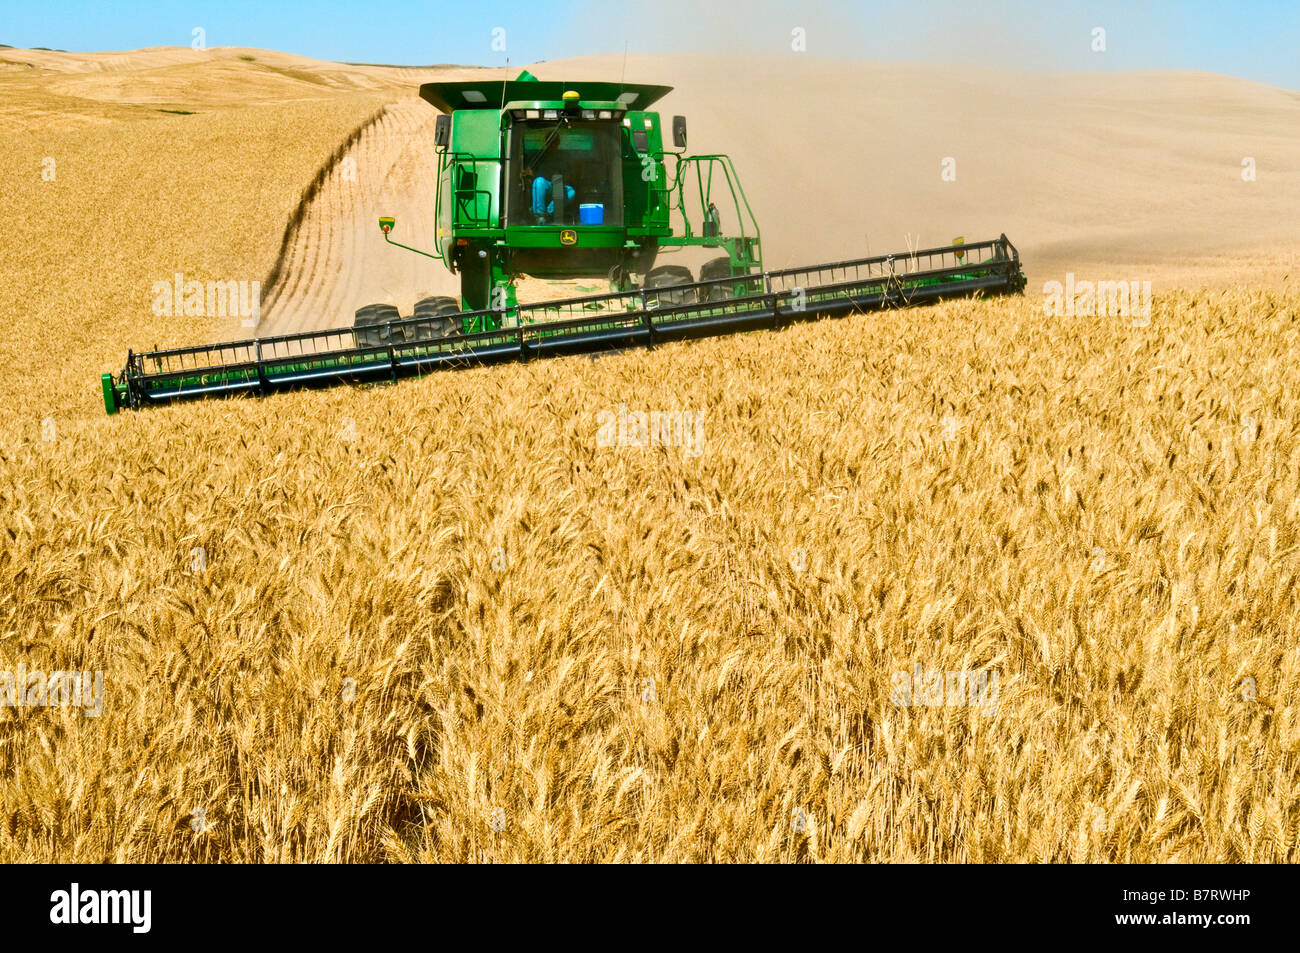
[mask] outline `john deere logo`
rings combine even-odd
[[[574,245],[577,241],[577,232],[573,229],[563,229],[560,233],[560,240],[563,245]]]

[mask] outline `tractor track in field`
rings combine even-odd
[[[666,113],[690,114],[697,130],[693,151],[733,153],[764,233],[764,265],[771,269],[946,244],[958,234],[977,240],[1004,232],[1018,243],[1032,285],[1071,273],[1123,277],[1129,262],[1138,274],[1182,282],[1260,281],[1263,270],[1285,282],[1296,247],[1293,224],[1276,209],[1295,208],[1300,185],[1293,93],[1261,90],[1242,81],[1170,73],[1140,93],[1113,78],[1043,77],[1030,92],[1019,74],[876,66],[853,70],[811,61],[769,72],[737,70],[734,62],[679,58],[648,58],[635,65],[646,81],[672,76],[679,88],[662,104]],[[460,281],[442,263],[386,244],[376,222],[382,214],[396,217],[394,240],[421,249],[433,249],[437,157],[433,141],[437,111],[416,95],[399,97],[345,142],[325,166],[294,216],[272,281],[264,283],[260,335],[349,326],[358,307],[383,301],[410,315],[415,301],[426,295],[458,295]],[[1217,180],[1205,174],[1223,158],[1200,132],[1210,102],[1245,111],[1262,108],[1260,133],[1233,140],[1247,156],[1257,134],[1277,144],[1269,167],[1283,171],[1242,190],[1236,173]],[[520,277],[517,299],[528,302],[607,290],[601,276],[564,284]],[[748,114],[726,108],[735,95],[755,96],[792,123],[779,137],[757,129]],[[547,76],[619,76],[626,65],[617,57],[593,57],[547,66]],[[507,70],[411,70],[408,81],[500,78]],[[1112,130],[1092,144],[1114,159],[1100,163],[1074,145],[1080,121]],[[828,126],[825,111],[803,108],[810,89],[838,104],[846,120]],[[942,181],[931,159],[966,154],[961,180]],[[898,99],[878,116],[867,109],[883,91]],[[1007,151],[1007,142],[1036,142],[1035,150]],[[1118,211],[1142,208],[1134,229]],[[933,116],[918,128],[914,116]]]
[[[379,302],[392,304],[408,315],[417,299],[432,294],[457,295],[459,281],[438,262],[387,244],[377,225],[380,215],[396,217],[394,239],[417,248],[432,250],[435,229],[434,208],[437,162],[433,139],[436,111],[421,100],[412,97],[387,106],[356,130],[323,166],[288,222],[279,256],[265,284],[262,316],[256,334],[266,336],[350,325],[357,308]]]
[[[395,304],[403,315],[411,315],[415,301],[430,295],[460,296],[459,276],[449,272],[443,263],[386,243],[377,222],[384,215],[396,218],[395,241],[432,252],[436,225],[434,214],[437,166],[434,132],[437,111],[414,96],[388,105],[359,126],[322,166],[287,223],[278,257],[263,285],[262,317],[255,333],[259,337],[350,326],[356,310],[370,303]],[[606,291],[609,285],[599,279],[542,281],[522,274],[517,281],[521,301],[538,301]]]

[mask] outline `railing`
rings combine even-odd
[[[692,156],[680,156],[675,153],[666,153],[660,156],[664,163],[667,182],[664,188],[652,188],[651,193],[660,196],[669,213],[671,226],[673,212],[680,218],[681,227],[673,229],[674,233],[690,239],[697,234],[687,214],[685,198],[689,170],[694,169],[696,190],[702,215],[707,215],[712,202],[715,169],[721,169],[737,222],[737,235],[733,236],[742,240],[749,239],[757,243],[760,237],[758,225],[731,159],[726,154],[712,154]],[[668,171],[669,157],[676,163],[670,175]],[[704,234],[702,225],[698,233]]]
[[[440,151],[437,177],[438,186],[435,198],[435,257],[445,257],[442,223],[443,201],[455,203],[458,221],[463,225],[466,218],[472,227],[491,227],[493,223],[492,202],[493,195],[490,189],[461,189],[459,181],[453,182],[453,176],[464,176],[466,166],[470,166],[470,173],[478,179],[480,165],[494,166],[489,170],[495,178],[499,171],[500,159],[477,157],[468,153]],[[480,217],[477,211],[479,195],[487,196],[486,213]],[[444,173],[446,174],[450,196],[445,199],[442,186]],[[472,200],[473,210],[466,203],[467,198]]]

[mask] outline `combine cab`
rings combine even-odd
[[[638,346],[783,325],[789,322],[975,294],[1019,293],[1025,282],[1016,250],[1006,238],[778,271],[763,271],[759,230],[733,165],[727,155],[686,155],[686,119],[672,117],[673,149],[665,149],[659,114],[648,110],[670,87],[622,84],[541,82],[526,72],[516,80],[424,84],[420,96],[439,109],[434,140],[439,153],[434,248],[428,252],[394,241],[395,219],[379,220],[387,242],[440,261],[461,279],[461,298],[425,298],[408,317],[386,303],[359,308],[351,327],[131,355],[120,376],[102,375],[107,412],[182,399],[398,378],[444,368]],[[516,301],[516,279],[523,274],[545,279],[599,278],[608,281],[610,292],[527,305]],[[661,249],[715,249],[696,275],[684,266],[659,264]]]
[[[515,277],[524,274],[546,279],[607,278],[612,292],[690,284],[695,278],[683,265],[655,266],[660,248],[696,246],[718,250],[719,256],[703,266],[700,278],[743,276],[762,269],[758,227],[730,159],[722,155],[685,156],[686,118],[673,117],[674,151],[665,149],[660,116],[648,108],[670,91],[671,87],[623,84],[541,82],[526,71],[513,82],[429,83],[420,87],[420,96],[441,111],[434,133],[439,165],[435,207],[437,226],[434,252],[424,252],[393,241],[394,219],[381,219],[380,225],[388,242],[440,260],[461,279],[461,308],[466,312],[491,311],[486,319],[467,319],[459,330],[466,333],[495,329],[517,306]],[[719,202],[728,210],[732,234],[724,234]]]

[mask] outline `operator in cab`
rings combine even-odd
[[[531,210],[538,225],[549,224],[554,213],[553,186],[549,177],[539,175],[531,168],[525,167],[523,174],[525,193],[531,196]],[[576,191],[574,187],[566,183],[564,189],[567,208],[571,208],[576,198]]]

